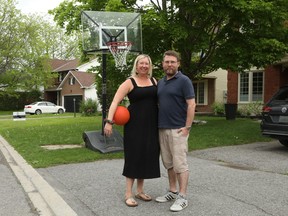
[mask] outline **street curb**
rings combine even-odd
[[[52,216],[77,216],[76,212],[65,202],[62,198],[43,178],[32,166],[28,164],[18,152],[0,135],[0,149],[4,156],[7,162],[30,199],[35,209],[39,215]]]

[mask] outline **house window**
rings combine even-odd
[[[74,85],[75,83],[75,77],[70,77],[69,79],[69,83],[70,85]]]
[[[58,81],[61,82],[63,80],[63,76],[62,73],[59,73]]]
[[[262,71],[258,71],[256,72],[251,72],[243,73],[239,74],[239,81],[240,79],[239,86],[239,101],[242,102],[252,102],[263,101],[263,73]]]
[[[207,100],[208,102],[207,95],[208,95],[207,92],[207,81],[205,80],[203,81],[193,81],[193,83],[195,94],[195,99],[197,104],[200,105],[207,105]]]

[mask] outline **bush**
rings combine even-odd
[[[215,102],[211,105],[211,109],[212,108],[215,115],[223,115],[225,112],[224,103],[219,102]]]
[[[33,90],[29,92],[15,92],[12,94],[2,91],[0,91],[0,102],[1,100],[0,106],[0,110],[2,111],[15,110],[23,110],[25,105],[29,104],[33,102],[41,100],[41,92],[37,90]]]
[[[98,114],[97,107],[98,109],[98,105],[97,101],[90,99],[88,99],[84,101],[81,101],[80,108],[80,112],[82,115],[83,116],[94,116]]]
[[[238,111],[239,112],[241,116],[250,117],[256,117],[261,116],[262,109],[263,105],[262,102],[258,101],[259,102],[255,102],[244,105],[239,108]]]

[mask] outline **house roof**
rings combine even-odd
[[[75,70],[79,64],[80,63],[79,59],[69,60],[52,59],[51,58],[50,62],[52,69],[53,72],[59,72],[64,71]]]
[[[91,67],[100,66],[100,63],[98,58],[94,58],[96,59],[90,60],[90,61],[78,66],[77,69],[80,71],[88,71],[86,70],[91,69]]]
[[[69,71],[69,72],[62,81],[58,88],[61,88],[62,86],[68,78],[70,74],[75,77],[75,78],[79,84],[80,84],[81,88],[89,88],[95,84],[95,75],[94,73],[90,73],[78,71]]]

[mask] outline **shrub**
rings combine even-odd
[[[211,105],[211,109],[212,108],[215,115],[223,115],[225,112],[224,103],[219,102],[215,102]]]
[[[29,92],[16,92],[18,91],[13,92],[13,94],[2,91],[0,91],[0,101],[1,101],[0,105],[0,109],[1,111],[16,110],[23,110],[25,105],[29,104],[33,102],[41,100],[41,92],[37,90],[32,90]]]
[[[97,101],[90,99],[88,99],[84,101],[81,101],[80,108],[80,112],[82,115],[83,116],[93,116],[98,114],[98,113],[97,109],[98,105]]]
[[[242,105],[238,110],[241,116],[254,117],[261,116],[262,109],[263,105],[262,102],[258,101],[256,102],[251,103],[244,105]]]

